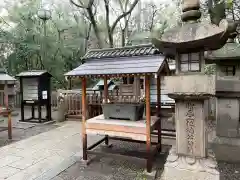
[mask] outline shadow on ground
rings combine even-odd
[[[9,140],[8,137],[8,131],[1,131],[0,134],[0,147],[16,142],[22,140],[39,134],[42,133],[49,131],[58,127],[59,127],[58,125],[50,124],[46,125],[39,125],[25,129],[13,128],[12,131],[13,134],[11,135],[13,136],[12,140]]]
[[[59,125],[53,124],[39,124],[37,123],[19,122],[20,118],[20,109],[16,109],[16,111],[18,114],[17,116],[13,116],[12,119],[12,140],[10,140],[8,139],[7,122],[7,118],[5,117],[0,116],[0,147],[28,138],[51,130],[56,128],[60,126]],[[25,112],[26,118],[29,118],[31,113],[31,109],[29,108],[25,108]],[[55,110],[52,114],[53,119],[56,119],[56,113]],[[46,113],[44,109],[42,110],[44,116]]]
[[[156,177],[151,177],[145,174],[146,161],[141,160],[134,158],[128,158],[118,157],[103,155],[99,155],[95,156],[91,155],[90,158],[94,158],[87,167],[84,167],[81,162],[77,162],[72,166],[61,173],[56,177],[51,180],[141,180],[156,179],[160,179],[161,174],[166,157],[170,146],[163,146],[163,152],[156,157],[153,169],[157,170]],[[145,150],[146,146],[145,144],[131,143],[127,142],[115,141],[110,141],[114,146],[110,149],[98,147],[94,151],[110,152],[108,151],[117,152],[123,154],[139,156],[142,155]]]

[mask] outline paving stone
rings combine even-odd
[[[16,154],[20,152],[24,149],[14,148],[10,148],[12,147],[8,148],[8,146],[5,146],[4,149],[0,148],[0,157],[4,157],[9,155],[13,155],[20,156],[18,155]]]
[[[76,162],[75,158],[72,156],[70,157],[69,157],[65,159],[60,163],[51,167],[50,170],[48,167],[48,171],[45,172],[39,176],[35,179],[33,180],[49,180],[53,178],[58,174],[66,169],[72,165]]]
[[[10,164],[8,165],[11,167],[17,168],[22,170],[27,168],[28,167],[33,165],[51,156],[52,154],[53,156],[53,152],[52,152],[48,150],[44,150],[46,151],[41,151],[35,152],[31,154],[31,153],[30,151],[29,156],[27,156],[24,158],[20,160]]]
[[[19,169],[14,168],[7,166],[3,166],[5,167],[1,167],[0,170],[0,178],[1,180],[6,179],[11,176],[15,174],[21,170]]]
[[[65,159],[57,155],[54,155],[39,162],[25,169],[10,177],[8,180],[33,180],[39,177],[44,173],[46,172],[54,166],[60,165],[58,164]]]
[[[0,159],[0,167],[3,167],[8,165],[12,163],[20,160],[24,158],[23,157],[10,155],[8,155]]]
[[[50,180],[65,180],[57,176],[56,176]],[[69,178],[68,180],[70,180]]]

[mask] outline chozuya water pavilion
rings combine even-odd
[[[171,76],[166,79],[166,88],[169,93],[169,97],[175,99],[176,105],[175,112],[176,136],[176,147],[172,147],[172,148],[165,164],[163,179],[179,179],[183,180],[188,179],[203,180],[208,179],[215,180],[220,178],[214,154],[207,148],[206,129],[206,112],[204,112],[204,101],[215,94],[215,76],[210,76],[204,75],[204,68],[205,62],[204,55],[204,51],[220,49],[225,44],[228,37],[228,24],[226,20],[221,21],[219,26],[207,23],[204,23],[199,20],[201,16],[199,0],[183,0],[181,17],[183,24],[181,27],[172,28],[163,35],[161,39],[153,39],[153,42],[158,49],[166,54],[175,55],[176,59],[176,76]]]
[[[160,102],[161,102],[160,76],[164,76],[170,72],[165,56],[161,55],[152,45],[141,46],[95,50],[91,50],[84,56],[85,62],[75,69],[65,74],[65,76],[72,78],[76,77],[81,79],[82,83],[82,132],[83,154],[83,160],[88,163],[88,153],[97,153],[92,150],[100,144],[104,142],[109,146],[109,139],[119,140],[142,143],[146,143],[146,154],[143,159],[146,159],[147,172],[151,172],[152,168],[152,164],[154,157],[161,149],[161,122],[158,116],[161,108]],[[107,80],[113,77],[136,77],[137,80],[141,77],[145,77],[145,102],[140,102],[138,98],[133,102],[125,103],[127,102],[109,102]],[[86,79],[92,77],[104,79],[104,92],[103,113],[104,114],[90,119],[87,118],[86,85]],[[157,115],[151,115],[150,108],[150,85],[153,78],[157,83]],[[104,135],[104,138],[87,148],[87,134],[93,134]],[[151,139],[151,135],[154,130],[157,130],[157,142]],[[146,113],[146,117],[142,116],[141,103],[145,104]]]

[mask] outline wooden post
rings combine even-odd
[[[151,172],[152,161],[151,148],[151,132],[150,130],[151,126],[151,122],[150,105],[150,77],[149,75],[145,75],[145,90],[146,106],[145,104],[146,108],[146,149],[148,157],[147,160],[147,172]]]
[[[108,89],[107,76],[104,76],[104,97],[105,103],[108,103]],[[105,145],[109,145],[109,140],[108,135],[105,135],[105,142],[104,140],[105,144]]]
[[[11,111],[9,107],[8,92],[8,86],[7,81],[5,81],[4,90],[5,107],[8,114],[8,138],[11,139],[12,139],[12,126],[11,115]]]
[[[42,117],[41,110],[42,112],[41,106],[42,105],[38,104],[38,115],[39,123],[43,122],[42,121]]]
[[[86,111],[87,111],[86,107],[87,109],[86,100],[86,78],[84,78],[86,77],[82,78],[82,135],[83,151],[83,160],[87,160],[87,141],[86,126],[86,114],[87,116]]]
[[[134,95],[137,97],[139,97],[141,93],[140,82],[140,76],[136,75],[135,77],[134,75]]]
[[[105,103],[107,103],[108,97],[108,89],[107,76],[104,76],[104,97]]]
[[[68,89],[71,90],[72,88],[72,80],[73,79],[69,78],[68,83]]]
[[[156,114],[158,116],[160,116],[161,102],[161,84],[160,86],[161,82],[160,83],[161,80],[159,74],[157,77],[157,104],[156,111],[157,109]]]
[[[161,76],[158,75],[157,78],[157,115],[156,113],[157,117],[159,117],[160,118],[159,123],[157,127],[158,135],[158,142],[160,145],[159,151],[161,152],[161,115],[160,117],[161,109]]]
[[[23,82],[21,76],[20,79],[20,93],[21,97],[20,95],[21,103],[21,121],[24,121],[25,119],[24,112],[24,108],[23,95]]]
[[[32,115],[32,119],[35,119],[35,109],[33,105],[31,107]]]

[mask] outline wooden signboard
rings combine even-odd
[[[38,100],[38,82],[37,78],[24,78],[26,79],[22,79],[23,87],[23,100],[28,101]]]

